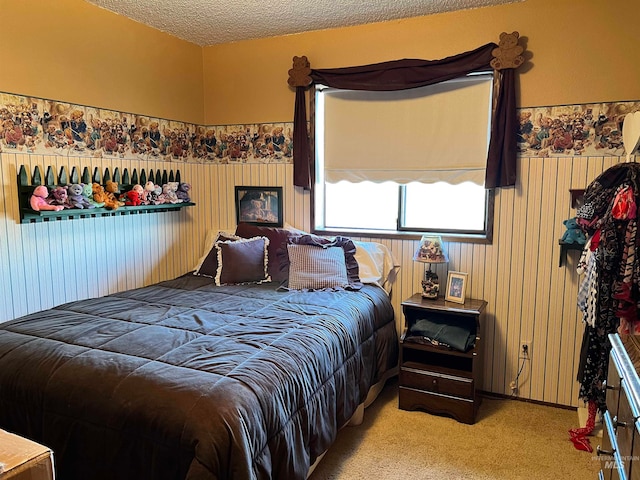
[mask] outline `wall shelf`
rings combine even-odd
[[[585,189],[570,189],[571,204],[571,208],[578,210],[584,203],[584,199]]]
[[[141,206],[125,206],[121,207],[116,210],[109,210],[104,208],[84,209],[70,209],[59,211],[45,211],[37,212],[30,209],[22,209],[21,214],[21,223],[32,223],[85,218],[91,218],[153,213],[168,211],[178,211],[184,207],[193,206],[196,204],[188,201],[178,204],[147,205]]]
[[[583,244],[575,243],[566,243],[559,239],[560,250],[559,267],[562,267],[566,259],[567,252],[571,250],[577,250],[581,251],[585,248]]]
[[[66,167],[62,167],[56,180],[51,166],[48,167],[43,182],[40,168],[36,166],[30,180],[23,164],[19,169],[18,178],[19,206],[21,223],[32,223],[89,218],[109,217],[126,215],[155,213],[171,211],[177,211],[185,207],[195,206],[196,204],[192,202],[171,203],[156,205],[122,206],[117,209],[97,208],[89,209],[66,209],[59,211],[34,211],[30,206],[29,201],[35,187],[39,185],[44,185],[51,189],[57,186],[64,186],[76,183],[97,183],[103,185],[108,181],[112,180],[118,184],[122,193],[129,190],[136,184],[145,185],[147,181],[151,181],[158,185],[163,185],[168,182],[180,182],[180,171],[156,171],[150,170],[148,174],[142,169],[139,176],[136,168],[131,175],[125,167],[121,176],[117,166],[113,172],[113,176],[108,168],[101,177],[98,167],[94,169],[93,177],[89,175],[89,168],[85,167],[80,177],[75,166],[68,176]]]

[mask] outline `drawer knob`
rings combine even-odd
[[[598,456],[603,455],[612,456],[616,453],[615,449],[610,451],[604,450],[601,449],[601,448],[599,444],[596,448],[596,453]]]
[[[617,415],[612,418],[613,422],[614,428],[620,427],[625,428],[632,424],[629,422],[627,422],[619,421]]]
[[[603,390],[607,390],[607,389],[616,391],[619,390],[620,390],[620,388],[619,386],[611,385],[608,384],[607,380],[604,380],[602,384],[603,388]]]

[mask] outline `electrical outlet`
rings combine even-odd
[[[521,343],[521,345],[519,353],[519,359],[530,359],[532,354],[531,347],[531,343],[530,341],[526,341]]]
[[[515,381],[511,381],[510,383],[510,387],[512,394],[516,394],[518,389],[517,385]]]

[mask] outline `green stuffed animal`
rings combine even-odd
[[[94,200],[93,193],[93,187],[92,183],[88,183],[83,185],[83,193],[82,195],[86,198],[89,203],[95,207],[102,207],[104,206],[104,202],[98,202]]]
[[[95,205],[91,204],[88,199],[84,195],[84,184],[76,183],[68,186],[68,200],[72,208],[83,209],[90,209],[95,208]]]

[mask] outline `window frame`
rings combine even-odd
[[[403,208],[406,203],[403,198],[404,194],[405,185],[399,185],[399,194],[397,222],[396,229],[399,233],[405,232],[425,234],[426,233],[437,233],[444,237],[458,237],[481,238],[486,238],[488,235],[490,240],[489,231],[493,223],[493,190],[485,189],[485,207],[484,227],[482,232],[471,230],[462,230],[464,229],[455,230],[432,228],[415,228],[405,227],[401,225],[401,217],[405,211]]]
[[[319,85],[313,83],[311,87],[311,93],[309,97],[309,107],[310,113],[309,118],[310,130],[309,135],[312,164],[311,170],[310,209],[311,231],[316,234],[323,235],[344,235],[371,238],[384,238],[414,240],[419,240],[426,231],[440,234],[444,241],[453,241],[467,243],[491,244],[493,239],[493,231],[495,200],[495,194],[494,189],[486,189],[485,204],[486,213],[485,218],[485,229],[484,233],[445,230],[439,229],[412,229],[400,226],[400,218],[402,206],[402,198],[399,198],[396,231],[368,229],[332,229],[316,227],[316,206],[317,194],[316,190],[318,187],[316,170],[318,161],[317,154],[316,133],[316,95]],[[402,188],[398,188],[398,195],[402,196]],[[492,109],[490,123],[495,113]],[[320,186],[324,189],[324,183]]]

